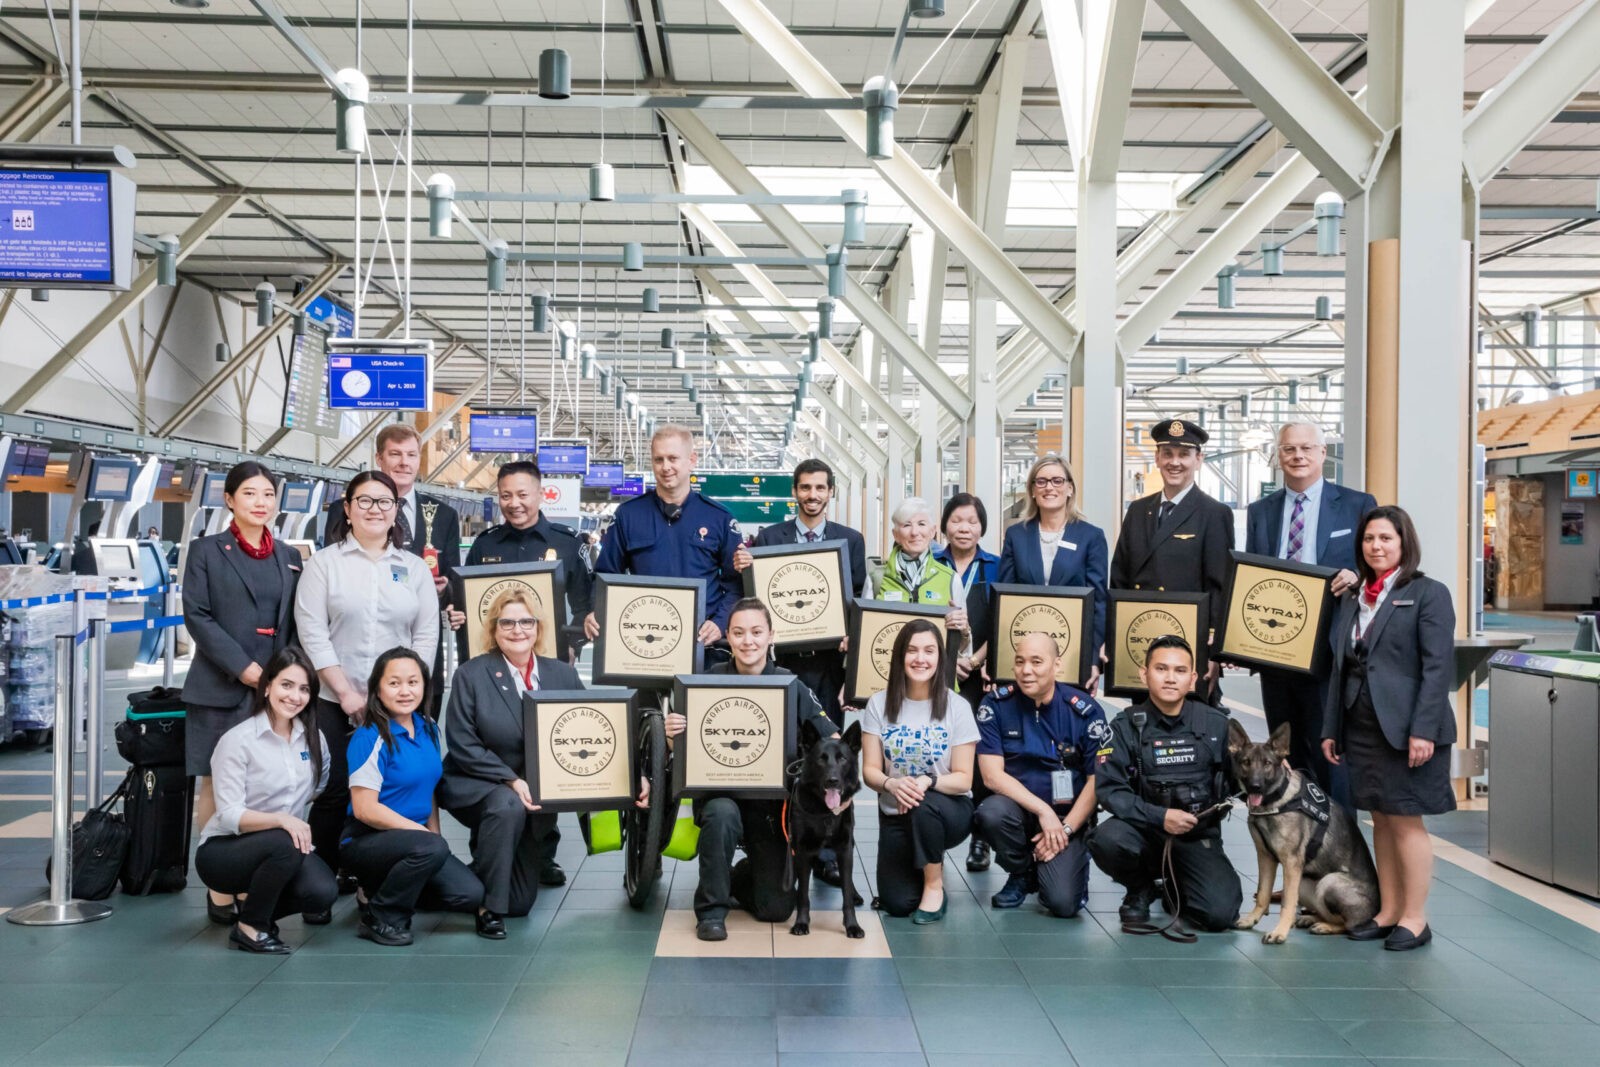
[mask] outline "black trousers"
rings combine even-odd
[[[1327,762],[1321,751],[1322,716],[1329,680],[1286,671],[1263,668],[1259,675],[1263,707],[1270,731],[1285,723],[1289,723],[1291,734],[1289,761],[1291,767],[1305,771],[1325,790],[1346,806],[1351,806],[1348,774],[1344,766],[1334,767]]]
[[[845,680],[845,656],[836,650],[781,653],[776,656],[777,665],[794,673],[813,693],[836,728],[842,732],[844,725],[844,713],[839,700],[840,692]]]
[[[267,931],[275,920],[289,914],[324,911],[332,907],[338,895],[334,874],[318,855],[301,853],[286,830],[275,829],[209,838],[196,850],[195,868],[205,886],[218,893],[234,895],[249,894],[239,907],[239,921],[259,931]]]
[[[742,907],[762,922],[784,922],[795,910],[795,893],[792,879],[786,880],[787,846],[781,827],[782,801],[769,800],[738,800],[726,796],[696,799],[693,814],[700,829],[698,859],[699,881],[693,901],[697,919],[723,919],[733,907]],[[734,853],[742,842],[747,857],[734,865]]]
[[[876,868],[879,900],[882,909],[892,916],[902,917],[910,914],[917,908],[923,893],[925,865],[943,862],[944,854],[966,839],[972,828],[973,806],[971,797],[949,795],[934,791],[926,794],[922,803],[904,815],[890,815],[879,811],[879,836]]]
[[[307,821],[311,828],[315,852],[336,873],[341,870],[341,839],[349,814],[350,797],[347,758],[348,744],[353,730],[346,715],[338,703],[319,699],[315,707],[315,722],[326,740],[329,775],[325,789],[313,802]]]
[[[484,887],[472,870],[453,855],[443,836],[424,830],[392,829],[361,834],[344,843],[342,859],[346,869],[357,876],[367,896],[369,909],[376,923],[408,929],[415,910],[476,912],[484,900]]]
[[[555,831],[557,814],[528,811],[510,787],[498,784],[477,803],[449,809],[451,816],[471,830],[470,848],[473,859],[471,867],[484,886],[483,908],[500,916],[525,917],[533,907],[539,890],[539,872],[552,860],[559,836]]]
[[[1032,838],[1040,832],[1040,819],[1010,798],[999,794],[991,794],[978,808],[975,820],[975,833],[990,844],[1001,867],[1012,875],[1035,869],[1041,903],[1054,915],[1064,918],[1074,917],[1086,903],[1089,877],[1089,853],[1087,841],[1080,835],[1071,836],[1068,846],[1047,863],[1036,863]]]
[[[1164,887],[1169,903],[1176,893],[1180,915],[1193,926],[1208,931],[1229,930],[1239,914],[1243,899],[1240,878],[1224,852],[1220,833],[1214,832],[1195,838],[1178,838],[1173,841],[1172,860],[1177,884]],[[1143,829],[1117,817],[1102,821],[1091,836],[1090,851],[1101,870],[1127,888],[1149,885],[1162,876],[1161,864],[1166,835],[1160,831]]]

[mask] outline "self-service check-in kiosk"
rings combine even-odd
[[[109,592],[127,592],[166,585],[167,565],[156,543],[127,536],[139,510],[151,501],[163,466],[161,459],[104,454],[85,450],[73,458],[74,496],[68,531],[74,534],[83,505],[93,502],[103,507],[97,536],[73,538],[72,568],[75,573],[104,576]],[[152,633],[139,629],[106,635],[106,669],[127,670],[139,661],[154,662],[159,653],[159,642]],[[114,598],[107,605],[107,620],[112,624],[158,617],[163,613],[163,598],[157,594]]]
[[[319,481],[299,481],[282,479],[278,487],[278,504],[281,515],[279,535],[285,541],[302,540],[313,517],[321,512],[326,483]]]

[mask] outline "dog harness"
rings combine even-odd
[[[1306,863],[1309,864],[1315,860],[1323,844],[1331,818],[1331,800],[1314,782],[1305,781],[1294,805],[1272,812],[1252,814],[1253,818],[1272,817],[1296,811],[1312,820],[1312,834],[1306,848]]]

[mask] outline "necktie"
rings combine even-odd
[[[1158,513],[1158,529],[1165,523],[1172,512],[1175,508],[1175,504],[1172,501],[1164,499],[1159,506]]]
[[[400,532],[402,547],[409,547],[412,540],[411,525],[407,517],[406,499],[402,498],[397,504],[397,513],[396,524]]]
[[[808,543],[815,543],[818,539],[818,535],[816,531],[812,530],[807,530],[805,533],[805,541]]]
[[[1304,546],[1304,508],[1307,498],[1303,492],[1296,495],[1287,538],[1286,559],[1293,560],[1299,559]]]

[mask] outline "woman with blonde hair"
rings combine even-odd
[[[440,806],[471,831],[472,868],[485,886],[484,905],[477,922],[480,935],[493,939],[505,938],[504,916],[527,916],[538,894],[540,872],[551,858],[556,814],[543,812],[534,804],[526,778],[522,694],[536,690],[575,690],[584,688],[575,668],[559,660],[535,654],[545,620],[540,618],[531,592],[514,586],[494,598],[485,620],[481,653],[459,666],[453,679],[444,725],[447,752],[438,793]]]
[[[1077,483],[1071,467],[1063,457],[1050,453],[1035,461],[1026,478],[1027,499],[1021,521],[1006,530],[997,577],[999,583],[1067,587],[1087,587],[1093,590],[1092,662],[1098,664],[1104,639],[1109,552],[1104,531],[1081,517],[1077,507]],[[1098,680],[1099,666],[1092,667],[1088,677],[1079,681],[1091,692]]]

